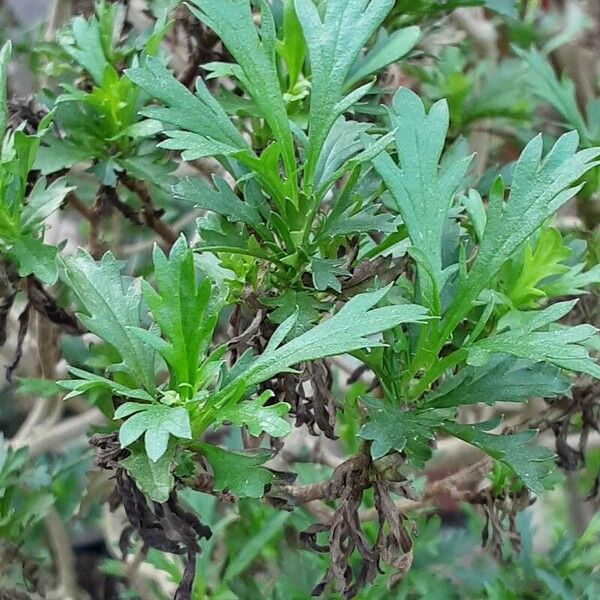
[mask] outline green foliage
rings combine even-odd
[[[114,415],[115,419],[121,419],[129,417],[121,427],[119,433],[119,441],[122,447],[127,447],[144,435],[145,449],[146,453],[152,462],[159,460],[167,450],[170,435],[177,438],[191,439],[191,429],[189,415],[184,407],[176,407],[158,404],[154,405],[126,402],[117,408]]]
[[[436,103],[427,115],[421,100],[410,90],[402,88],[395,94],[391,118],[392,124],[396,131],[396,150],[400,167],[395,166],[391,158],[385,154],[380,154],[373,163],[393,195],[398,210],[402,216],[417,256],[419,280],[421,289],[420,300],[438,316],[440,310],[440,293],[448,273],[444,273],[442,266],[442,236],[451,202],[468,168],[470,158],[455,158],[451,155],[439,166],[448,127],[448,109],[445,102]]]
[[[492,405],[498,402],[522,402],[532,397],[553,397],[568,393],[571,382],[557,368],[545,363],[535,363],[525,360],[519,360],[499,353],[493,355],[488,362],[479,367],[465,367],[452,377],[448,377],[438,389],[427,395],[423,405],[433,408],[448,408],[481,403]]]
[[[457,423],[443,425],[445,431],[481,449],[488,455],[509,467],[527,487],[537,494],[541,494],[546,487],[545,481],[553,470],[553,452],[545,448],[534,447],[530,443],[536,432],[524,432],[507,435],[498,435],[487,433],[486,428],[493,428],[495,424],[481,424],[477,426],[462,425]]]
[[[172,444],[171,448],[167,447],[166,451],[158,460],[154,460],[144,451],[140,451],[134,452],[121,462],[123,466],[135,480],[137,484],[143,492],[147,494],[150,499],[157,502],[166,502],[174,486],[174,479],[171,471],[175,448]]]
[[[123,6],[101,2],[96,7],[96,14],[87,20],[81,16],[75,17],[68,28],[59,35],[59,44],[65,56],[66,68],[76,68],[82,76],[89,79],[90,91],[63,83],[64,92],[56,97],[48,96],[46,102],[53,111],[55,121],[65,133],[62,139],[47,133],[36,159],[35,167],[47,175],[89,160],[93,161],[92,171],[104,185],[115,186],[120,172],[129,171],[137,178],[165,186],[170,180],[162,175],[172,169],[163,152],[147,145],[145,138],[157,132],[156,124],[142,124],[138,113],[147,101],[138,86],[122,73],[122,63],[135,64],[156,53],[165,31],[165,24],[158,20],[152,31],[129,43],[117,44],[124,21]]]
[[[40,477],[35,468],[28,464],[28,453],[26,448],[14,450],[5,446],[4,436],[0,432],[0,534],[3,539],[17,545],[22,543],[36,523],[43,518],[54,502],[54,498],[42,484]],[[47,474],[45,480],[47,488],[48,478]]]
[[[113,366],[111,370],[129,375],[132,388],[140,384],[147,392],[153,392],[156,388],[154,381],[154,350],[136,334],[134,328],[141,325],[141,293],[138,285],[128,284],[121,276],[118,261],[110,254],[106,254],[100,262],[95,262],[88,253],[81,251],[75,256],[69,257],[64,261],[65,276],[70,288],[76,295],[86,311],[77,316],[87,328],[111,345],[121,355],[122,363]]]
[[[45,284],[55,284],[58,275],[57,264],[58,248],[43,243],[44,227],[46,219],[60,207],[66,196],[73,188],[67,187],[65,179],[58,179],[48,186],[45,178],[38,179],[32,189],[28,189],[29,178],[39,146],[39,137],[45,132],[47,120],[40,122],[39,133],[35,135],[28,135],[20,128],[13,130],[7,130],[8,117],[7,92],[7,70],[11,52],[11,46],[9,41],[0,51],[0,140],[2,144],[0,151],[0,249],[17,264],[20,277],[26,277],[33,274]]]
[[[468,44],[447,50],[425,67],[402,65],[408,82],[421,93],[402,87],[392,97],[376,79],[388,65],[407,59],[435,18],[460,6],[483,5],[511,28],[528,6],[512,1],[277,0],[191,0],[189,26],[198,34],[190,44],[191,72],[172,73],[163,42],[174,0],[159,0],[149,7],[156,20],[146,31],[127,30],[122,6],[99,2],[94,16],[73,18],[51,47],[49,73],[60,73],[60,93],[47,90],[39,97],[51,113],[38,124],[14,125],[6,97],[10,43],[0,51],[0,237],[2,288],[0,330],[21,288],[26,291],[28,307],[67,333],[77,329],[66,304],[78,306],[77,317],[90,336],[63,344],[71,379],[57,382],[23,379],[20,393],[50,399],[61,389],[100,407],[108,419],[106,434],[95,438],[101,464],[119,470],[116,479],[130,519],[150,551],[147,559],[181,585],[176,597],[307,599],[327,565],[321,557],[297,551],[279,561],[283,527],[307,528],[306,513],[272,513],[268,504],[291,509],[298,501],[292,475],[267,467],[295,423],[340,439],[367,466],[335,469],[330,483],[314,487],[328,503],[332,567],[326,576],[360,598],[438,597],[432,583],[408,572],[399,587],[358,589],[386,563],[403,572],[412,553],[437,566],[436,523],[421,522],[426,538],[420,546],[393,507],[395,493],[419,487],[436,442],[450,435],[472,445],[493,459],[489,482],[467,498],[483,506],[493,523],[497,552],[505,507],[512,535],[517,504],[553,486],[553,452],[535,445],[536,432],[528,421],[503,432],[500,418],[481,423],[463,419],[465,409],[485,404],[501,415],[505,407],[540,397],[578,410],[577,374],[599,379],[597,330],[590,324],[573,321],[577,298],[600,282],[592,235],[587,242],[552,225],[552,217],[568,200],[589,198],[600,170],[597,102],[581,111],[572,84],[557,79],[546,60],[533,50],[498,62],[474,61]],[[33,482],[26,451],[8,449],[0,439],[0,532],[16,543],[44,516],[54,497]],[[533,570],[520,563],[518,581],[523,597],[548,590],[585,597],[582,584],[560,579],[581,565],[537,559]],[[75,188],[79,190],[68,199],[88,221],[89,249],[72,253],[43,241],[49,220]],[[484,119],[507,128],[509,143],[491,147],[483,177],[472,168],[466,139]],[[532,96],[556,108],[569,131],[550,144],[527,129],[534,114]],[[455,582],[456,597],[515,598],[499,578],[480,575],[479,584]],[[201,528],[181,507],[187,502],[215,532],[228,532],[217,548],[206,539],[193,593],[191,579]],[[120,244],[145,224],[161,236],[161,245]],[[330,358],[348,355],[339,362],[353,372],[344,402]],[[213,496],[239,501],[239,514],[219,518]],[[324,479],[319,467],[291,464],[310,485]],[[184,572],[156,549],[183,554]],[[170,229],[153,203],[156,197],[177,226]],[[115,223],[129,221],[123,231],[106,231],[108,212]],[[362,522],[360,507],[376,511],[377,522]],[[17,355],[21,354],[28,323],[21,319]],[[573,418],[585,442],[591,423]],[[204,177],[204,159],[214,159],[212,179]],[[75,173],[90,164],[87,181]],[[200,64],[212,51],[221,58]],[[192,83],[188,73],[205,72]],[[587,542],[573,550],[583,555]]]
[[[227,490],[236,495],[242,497],[260,498],[264,493],[264,487],[272,481],[274,477],[268,470],[260,466],[271,457],[271,453],[267,451],[262,451],[252,454],[243,454],[239,452],[232,452],[207,444],[198,444],[200,451],[207,457],[213,469],[214,475],[214,490]]]
[[[455,299],[443,319],[443,334],[448,335],[468,312],[472,304],[500,270],[504,262],[509,259],[521,244],[530,236],[561,206],[576,194],[581,187],[577,182],[584,174],[597,164],[595,160],[600,154],[597,148],[577,151],[578,137],[575,131],[562,136],[542,161],[542,140],[539,135],[527,145],[514,167],[508,200],[504,201],[504,186],[500,178],[496,181],[490,195],[490,207],[484,234],[479,250],[470,270],[461,277]]]
[[[311,66],[311,97],[309,139],[304,170],[305,185],[308,190],[312,190],[316,165],[328,134],[337,118],[368,91],[370,85],[361,87],[344,97],[343,90],[350,69],[360,51],[380,24],[393,5],[392,0],[376,0],[366,3],[361,0],[356,1],[334,0],[327,2],[324,17],[321,17],[312,0],[295,0],[296,10],[306,39]]]
[[[443,423],[442,417],[434,411],[430,410],[416,412],[412,411],[401,412],[395,407],[372,398],[362,398],[363,403],[367,406],[369,415],[369,422],[362,426],[359,435],[363,439],[372,440],[371,451],[372,458],[380,458],[388,453],[392,449],[398,452],[406,452],[410,462],[416,466],[423,466],[432,453],[428,443],[435,438],[433,427]]]

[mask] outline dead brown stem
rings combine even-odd
[[[145,223],[159,235],[169,247],[173,245],[177,239],[177,234],[165,222],[161,220],[162,211],[154,206],[148,187],[142,182],[135,179],[123,172],[120,176],[120,180],[128,189],[136,194],[140,200],[142,217]]]

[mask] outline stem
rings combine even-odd
[[[136,194],[140,200],[142,207],[142,215],[145,223],[152,229],[171,247],[177,240],[177,235],[168,224],[161,220],[159,212],[154,205],[148,188],[144,183],[131,177],[127,173],[122,173],[119,179],[128,189]]]
[[[54,41],[57,30],[60,29],[67,19],[71,10],[71,0],[54,0],[51,8],[49,20],[44,37],[45,41],[50,42]]]
[[[55,426],[41,431],[33,430],[26,440],[17,435],[8,443],[14,447],[28,446],[29,450],[30,456],[34,457],[52,449],[56,451],[62,446],[72,442],[84,434],[93,425],[102,425],[105,421],[104,415],[97,409],[92,409],[87,412],[77,416],[66,419]]]
[[[432,368],[428,370],[421,380],[414,386],[410,392],[410,397],[415,399],[428,389],[431,384],[435,381],[446,371],[456,365],[467,357],[468,351],[464,348],[460,348],[441,360],[436,362]]]
[[[52,552],[60,584],[61,597],[65,600],[77,600],[79,597],[76,574],[76,560],[72,548],[70,538],[61,518],[56,509],[51,508],[45,518],[45,524],[49,542]]]

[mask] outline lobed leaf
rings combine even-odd
[[[442,285],[442,237],[451,203],[467,171],[471,158],[451,158],[440,163],[449,123],[448,107],[446,101],[436,102],[427,114],[421,99],[414,92],[401,87],[394,97],[390,118],[393,126],[396,130],[396,147],[399,165],[395,164],[387,153],[382,153],[373,159],[373,164],[391,193],[406,226],[413,246],[428,259],[430,269],[420,268],[418,274],[424,300],[433,307],[439,305],[439,295]]]
[[[266,380],[298,363],[350,352],[360,349],[381,345],[382,343],[368,337],[403,323],[423,322],[426,318],[427,310],[421,306],[410,304],[374,308],[377,303],[382,300],[389,290],[389,286],[379,290],[355,296],[343,306],[341,310],[333,316],[302,335],[277,348],[268,348],[256,360],[244,375],[249,385],[254,385]],[[286,320],[279,328],[289,331],[295,320],[294,314]]]
[[[141,490],[152,500],[156,502],[163,503],[168,500],[170,493],[174,486],[174,478],[171,472],[175,450],[175,446],[170,446],[164,454],[156,461],[151,460],[147,454],[137,448],[130,449],[131,455],[122,460],[120,464],[125,468]]]
[[[260,28],[256,27],[251,8],[250,0],[190,0],[191,4],[190,9],[197,18],[214,30],[233,57],[239,67],[240,82],[253,99],[261,114],[272,130],[273,136],[280,144],[286,172],[290,177],[296,170],[293,141],[279,80],[276,64],[276,46],[275,27],[270,7],[265,0],[259,2],[261,18]]]
[[[530,490],[537,494],[541,494],[546,488],[544,481],[552,471],[554,466],[553,454],[550,450],[532,445],[531,442],[537,433],[528,431],[509,435],[497,435],[488,433],[480,428],[485,424],[472,426],[455,423],[447,423],[441,428],[446,432],[475,446],[493,458],[510,468]]]
[[[363,397],[362,401],[366,405],[369,419],[367,423],[362,426],[358,434],[360,438],[371,441],[371,454],[374,459],[380,458],[388,453],[392,449],[398,452],[406,452],[407,460],[416,467],[422,467],[431,456],[431,443],[435,438],[435,427],[443,423],[443,418],[434,410],[410,411],[401,410],[399,406],[394,404],[371,397]]]
[[[273,456],[269,451],[258,451],[253,454],[229,451],[204,443],[198,443],[198,447],[208,460],[213,471],[214,477],[213,487],[217,491],[227,490],[239,497],[259,498],[263,496],[265,486],[272,482],[274,478],[273,473],[260,466]]]
[[[600,148],[587,149],[577,152],[579,138],[576,132],[570,132],[560,137],[546,157],[542,160],[542,139],[539,135],[526,146],[514,168],[508,201],[504,202],[504,187],[501,180],[496,180],[490,196],[490,204],[483,239],[471,269],[461,280],[453,302],[443,319],[441,339],[446,339],[468,312],[483,289],[489,287],[503,265],[528,238],[559,208],[577,193],[581,186],[578,182],[587,171],[598,164],[596,160],[600,154]]]
[[[558,369],[548,364],[540,364],[525,360],[519,360],[504,354],[492,355],[488,363],[480,367],[466,367],[448,379],[434,392],[427,395],[420,406],[435,408],[448,408],[483,403],[490,405],[500,402],[521,402],[533,397],[549,398],[568,393],[571,384],[569,379],[562,375]]]
[[[311,188],[314,183],[316,166],[329,131],[339,116],[360,98],[369,88],[362,88],[343,99],[343,91],[350,70],[361,50],[379,26],[394,4],[394,0],[328,0],[323,18],[312,0],[295,0],[296,13],[302,27],[307,44],[311,67],[311,91],[309,125],[309,145],[307,151],[305,170],[305,187]]]
[[[122,364],[115,366],[128,372],[138,384],[150,392],[156,389],[154,378],[154,350],[130,330],[140,325],[141,295],[139,288],[133,283],[127,287],[120,271],[118,261],[108,252],[98,263],[86,252],[80,249],[77,255],[63,259],[65,279],[80,301],[85,312],[77,316],[87,328],[111,345],[118,352],[122,359]]]
[[[153,255],[154,269],[157,286],[156,290],[145,281],[142,283],[144,299],[161,331],[164,340],[151,331],[136,329],[130,330],[156,349],[166,361],[171,374],[170,387],[184,394],[195,393],[198,382],[198,368],[201,355],[207,350],[210,343],[217,316],[209,311],[211,289],[210,282],[206,278],[201,284],[197,285],[193,253],[188,247],[185,237],[181,235],[172,248],[168,259],[158,246],[154,247]]]
[[[170,435],[178,438],[191,439],[192,435],[189,414],[182,406],[174,407],[161,404],[143,404],[131,402],[126,402],[117,408],[114,415],[115,420],[128,417],[120,428],[119,433],[119,441],[122,448],[127,447],[144,435],[145,450],[151,462],[157,462],[167,451]]]
[[[250,150],[247,143],[219,104],[208,91],[201,78],[196,80],[196,94],[192,93],[171,74],[156,58],[148,57],[141,67],[128,69],[126,73],[129,79],[150,96],[165,105],[164,107],[149,107],[142,110],[141,114],[183,130],[168,132],[173,140],[182,142],[194,140],[198,147],[203,143],[205,150],[211,148],[218,155]]]

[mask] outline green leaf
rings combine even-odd
[[[372,48],[363,56],[356,60],[350,70],[345,86],[348,88],[371,75],[379,72],[388,65],[399,60],[405,56],[415,47],[421,36],[421,29],[415,25],[407,28],[397,30],[390,34],[383,28],[378,31],[377,38]]]
[[[166,106],[145,108],[141,113],[148,117],[179,128],[196,135],[198,143],[202,140],[207,144],[218,143],[222,151],[226,148],[242,151],[250,151],[248,145],[218,102],[213,98],[200,78],[196,82],[196,95],[191,92],[172,75],[156,58],[148,57],[141,67],[126,70],[127,77],[145,92]]]
[[[312,274],[312,278],[315,289],[322,291],[331,288],[339,293],[341,290],[341,283],[337,276],[350,276],[349,271],[341,266],[345,262],[341,259],[322,259],[314,257],[311,260],[310,267]]]
[[[101,28],[98,20],[95,16],[87,20],[81,16],[73,18],[69,32],[71,35],[59,35],[59,42],[65,52],[70,56],[89,73],[98,87],[102,86],[105,70],[109,64],[105,55]],[[111,7],[112,12],[116,12],[116,7]]]
[[[566,126],[577,130],[585,146],[590,146],[590,135],[584,118],[579,110],[575,87],[572,81],[566,77],[559,81],[552,66],[534,49],[527,52],[514,47],[515,52],[529,65],[529,72],[526,80],[536,96],[549,104],[563,116]]]
[[[483,239],[471,270],[461,280],[453,302],[442,320],[441,344],[470,310],[482,290],[489,287],[504,263],[553,213],[577,193],[582,185],[577,183],[588,170],[598,164],[595,160],[600,154],[599,148],[576,151],[579,139],[576,131],[562,135],[547,156],[542,161],[542,139],[539,135],[527,145],[514,168],[508,201],[504,202],[504,187],[500,179],[496,181],[490,194],[490,205]]]
[[[47,285],[52,285],[57,282],[58,274],[58,266],[57,261],[58,251],[57,247],[44,244],[41,240],[36,237],[30,235],[26,235],[16,239],[10,251],[11,256],[16,260],[19,266],[18,270],[20,277],[26,277],[32,274],[42,282]]]
[[[495,335],[477,342],[470,350],[468,359],[471,364],[481,364],[487,360],[489,353],[506,353],[511,355],[536,361],[544,361],[572,371],[586,373],[600,380],[600,366],[589,355],[584,343],[589,341],[597,335],[597,330],[590,325],[581,325],[577,326],[545,332],[533,332],[511,331]]]
[[[61,140],[51,136],[46,136],[36,154],[34,168],[40,170],[43,176],[65,169],[69,168],[78,163],[86,161],[94,158],[95,154],[93,149],[81,147],[81,146],[66,140]]]
[[[446,408],[483,403],[490,405],[500,402],[521,402],[534,397],[549,398],[568,393],[570,386],[570,380],[562,375],[559,370],[551,365],[520,360],[504,355],[495,355],[482,367],[466,367],[448,379],[434,392],[426,396],[421,406],[435,408]]]
[[[145,449],[150,461],[155,462],[161,458],[167,450],[170,435],[184,439],[191,439],[192,437],[189,415],[184,407],[175,407],[159,404],[150,405],[131,402],[126,402],[116,409],[114,419],[120,419],[128,417],[119,430],[119,441],[122,447],[127,447],[144,435]]]
[[[58,179],[46,187],[46,179],[42,177],[38,179],[29,195],[27,203],[23,208],[21,215],[21,231],[24,233],[37,233],[42,226],[44,221],[55,211],[61,206],[67,194],[76,188],[67,186],[64,178]]]
[[[168,500],[170,493],[174,486],[174,478],[171,472],[173,458],[176,449],[173,444],[166,451],[157,461],[151,461],[146,453],[137,447],[130,448],[131,455],[120,462],[121,464],[135,481],[139,488],[152,500],[156,502],[163,503]]]
[[[367,423],[362,426],[358,434],[360,438],[371,441],[371,454],[374,459],[380,458],[388,453],[392,449],[398,452],[405,452],[408,460],[415,466],[423,466],[431,455],[431,443],[435,438],[434,428],[442,423],[444,419],[434,410],[414,411],[401,410],[399,406],[370,396],[362,397],[362,402],[366,405],[369,419]]]
[[[212,156],[229,156],[237,153],[239,149],[229,144],[210,139],[195,133],[176,131],[168,131],[164,133],[170,138],[157,144],[159,148],[182,151],[181,156],[184,161],[193,161],[202,158]]]
[[[168,259],[158,246],[154,246],[153,259],[157,290],[145,281],[142,285],[144,298],[167,343],[151,332],[137,329],[138,335],[142,333],[142,338],[155,347],[167,362],[171,374],[170,387],[183,393],[182,384],[194,394],[197,388],[198,367],[201,355],[208,349],[217,317],[209,312],[211,289],[210,282],[206,279],[199,285],[197,284],[193,253],[188,247],[185,237],[181,236],[173,246]]]
[[[343,117],[339,117],[332,126],[322,148],[315,170],[314,178],[315,180],[315,188],[318,189],[333,176],[332,175],[354,155],[363,149],[363,143],[359,135],[369,129],[370,125],[365,123],[360,123],[352,121],[346,121]]]
[[[392,194],[405,224],[412,244],[421,253],[426,256],[431,267],[430,272],[420,267],[418,274],[423,297],[433,307],[437,307],[443,280],[442,269],[442,237],[450,206],[470,163],[471,157],[445,160],[440,164],[449,122],[448,106],[445,100],[435,103],[427,115],[422,101],[415,93],[402,87],[394,97],[391,115],[392,126],[396,128],[396,148],[400,165],[395,164],[387,153],[380,153],[372,162]]]
[[[340,203],[328,214],[321,228],[318,233],[318,240],[324,240],[336,236],[342,236],[354,233],[367,233],[373,231],[389,233],[396,231],[397,227],[394,221],[394,216],[388,213],[379,213],[381,206],[368,198],[358,206],[352,205],[345,207]]]
[[[368,91],[361,88],[359,92],[354,92],[342,99],[343,89],[351,67],[362,49],[392,8],[395,0],[328,0],[323,20],[312,0],[295,0],[296,13],[301,24],[308,47],[311,67],[311,89],[309,127],[309,142],[304,173],[305,177],[305,186],[313,186],[316,166],[324,143],[331,128],[339,116]]]
[[[314,328],[277,349],[269,348],[258,358],[244,375],[249,385],[254,385],[266,380],[298,363],[350,352],[355,350],[382,345],[371,337],[376,333],[387,330],[401,323],[422,322],[426,319],[427,311],[424,307],[411,304],[373,308],[389,291],[389,286],[380,290],[355,296],[343,306],[340,311]],[[293,324],[295,316],[291,316],[279,328],[288,330]]]
[[[232,223],[241,222],[253,226],[260,226],[262,222],[259,212],[255,207],[240,199],[223,179],[214,176],[215,189],[211,188],[202,178],[184,178],[172,189],[176,198],[189,202],[200,208],[212,211],[225,217]]]
[[[214,476],[214,490],[219,491],[226,490],[240,497],[259,498],[263,496],[265,486],[272,482],[274,477],[270,471],[260,466],[271,458],[272,454],[268,451],[258,451],[253,454],[247,453],[227,451],[205,443],[197,443],[198,447],[208,460],[212,468]]]
[[[284,437],[291,432],[291,425],[285,418],[290,408],[289,404],[281,402],[265,406],[265,403],[273,394],[269,391],[257,398],[249,400],[221,409],[218,414],[220,423],[228,421],[237,426],[246,426],[251,435],[259,436],[263,431],[273,437]]]
[[[553,459],[554,455],[550,450],[532,445],[531,441],[535,436],[536,432],[523,432],[511,435],[494,435],[481,430],[480,426],[463,425],[456,423],[447,423],[440,429],[477,447],[490,456],[510,468],[530,490],[537,494],[541,494],[545,490],[544,479],[552,472],[554,465]]]
[[[304,63],[306,52],[306,48],[302,30],[295,11],[294,4],[294,0],[282,0],[283,4],[283,16],[282,20],[283,40],[277,40],[277,52],[281,58],[285,61],[288,72],[288,92],[292,90],[298,81]]]
[[[3,142],[8,120],[7,93],[7,88],[8,68],[12,51],[12,45],[9,39],[2,47],[0,51],[0,148]]]
[[[293,315],[295,315],[295,319],[289,333],[289,337],[296,337],[308,331],[319,319],[322,312],[328,308],[327,304],[316,299],[313,294],[307,291],[295,291],[291,289],[286,289],[278,296],[274,298],[264,298],[262,301],[263,304],[274,309],[269,315],[269,319],[274,323],[281,324]]]
[[[215,31],[238,65],[240,82],[255,102],[261,114],[273,132],[273,137],[280,143],[286,172],[290,176],[296,172],[296,165],[292,135],[280,86],[276,63],[276,47],[275,26],[269,5],[265,0],[260,0],[260,28],[256,27],[249,0],[190,0],[193,5],[190,9],[199,19]]]
[[[18,380],[19,385],[17,391],[18,394],[24,396],[37,396],[45,398],[49,398],[56,395],[62,391],[60,384],[61,383],[50,380],[37,378],[19,377]]]
[[[129,329],[140,326],[141,293],[135,282],[127,286],[120,272],[119,264],[109,252],[98,263],[87,252],[80,250],[75,256],[64,259],[66,281],[82,303],[85,313],[77,316],[87,328],[115,348],[122,358],[122,363],[115,368],[123,368],[145,389],[152,392],[156,389],[154,377],[154,351]]]
[[[545,279],[554,275],[559,275],[569,272],[570,268],[563,263],[571,256],[571,250],[564,244],[561,233],[556,229],[549,227],[542,227],[534,248],[529,241],[525,246],[519,272],[510,274],[510,278],[504,283],[504,292],[516,308],[527,307],[534,307],[537,300],[546,296],[545,291],[538,284]]]
[[[558,277],[555,277],[539,285],[540,289],[549,297],[572,296],[585,294],[588,287],[592,285],[596,285],[600,284],[600,264],[597,264],[588,270],[584,271],[586,265],[583,262],[572,266],[564,273]]]
[[[468,362],[475,365],[482,365],[489,359],[489,355],[495,353],[504,353],[535,361],[547,362],[572,371],[585,373],[600,379],[600,366],[589,357],[585,344],[597,336],[597,329],[590,325],[580,325],[573,327],[554,328],[549,331],[539,331],[566,315],[577,301],[569,301],[555,304],[543,310],[524,312],[513,311],[504,316],[498,327],[512,327],[508,331],[496,334],[480,340],[470,347]]]
[[[72,390],[65,396],[64,400],[84,394],[90,390],[97,389],[104,389],[108,390],[114,395],[129,398],[133,398],[152,402],[153,398],[148,392],[142,389],[131,388],[106,378],[75,367],[69,367],[69,373],[81,379],[58,380],[56,384],[65,389]]]

